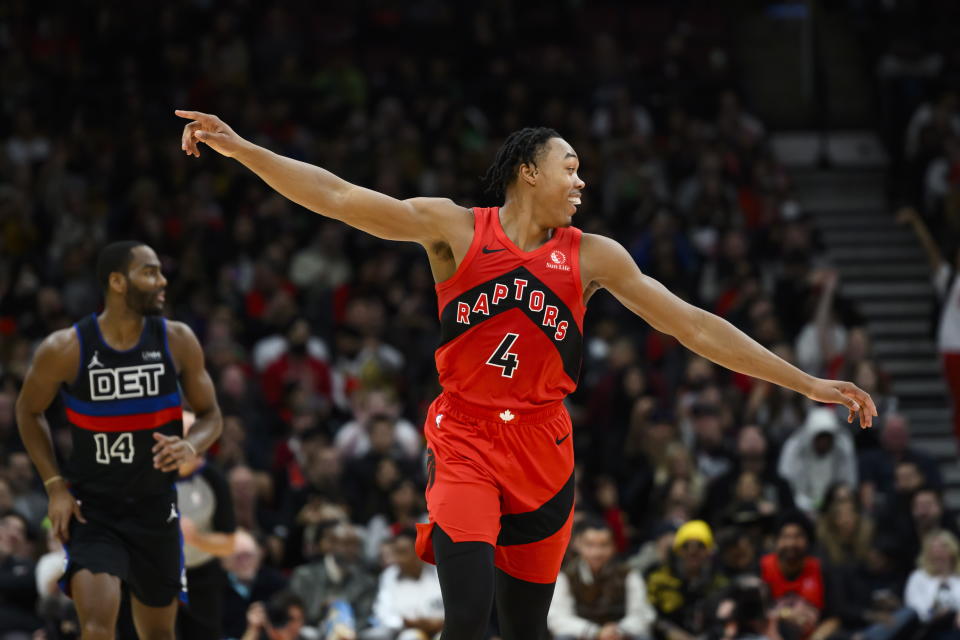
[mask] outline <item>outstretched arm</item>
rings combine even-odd
[[[446,230],[459,219],[473,221],[468,210],[442,198],[418,198],[399,200],[384,194],[352,184],[322,168],[282,156],[243,139],[216,116],[194,111],[176,110],[176,115],[193,121],[184,126],[181,148],[187,154],[199,157],[199,141],[223,155],[234,158],[256,174],[281,195],[312,211],[338,220],[383,239],[416,242],[426,245],[447,239]]]
[[[659,282],[643,274],[623,247],[609,238],[584,233],[581,251],[581,264],[585,282],[606,288],[623,304],[658,330],[674,336],[687,348],[727,368],[789,388],[820,402],[844,404],[850,411],[847,422],[852,422],[854,415],[858,413],[861,427],[869,427],[877,414],[874,403],[868,394],[849,382],[814,378],[775,355],[724,319],[687,303],[669,291]]]

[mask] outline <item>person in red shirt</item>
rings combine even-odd
[[[726,367],[790,388],[820,402],[843,403],[865,428],[876,414],[871,397],[851,383],[815,378],[788,364],[721,318],[690,305],[641,272],[625,248],[613,239],[581,232],[571,225],[586,185],[578,176],[579,158],[572,146],[551,128],[526,128],[508,135],[487,174],[486,183],[505,202],[499,207],[469,209],[443,198],[398,199],[348,183],[324,169],[277,155],[242,138],[218,117],[194,111],[175,112],[189,121],[182,134],[183,152],[199,157],[199,142],[245,165],[281,194],[307,208],[384,239],[417,242],[426,250],[438,293],[441,342],[435,356],[443,391],[431,406],[424,426],[428,447],[428,484],[426,493],[430,523],[418,529],[417,551],[424,560],[436,561],[445,605],[444,640],[469,640],[482,638],[495,596],[503,640],[547,638],[546,617],[560,565],[570,537],[574,498],[573,451],[570,419],[561,401],[575,389],[581,363],[583,320],[587,301],[604,287],[631,310],[690,349]]]
[[[802,634],[807,640],[824,640],[840,628],[840,620],[827,610],[827,577],[820,559],[808,553],[814,540],[813,525],[802,512],[796,510],[785,513],[778,522],[775,551],[761,557],[761,577],[768,587],[777,613],[780,620]]]

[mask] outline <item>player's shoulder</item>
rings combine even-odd
[[[37,354],[48,354],[52,356],[61,356],[69,355],[72,351],[79,355],[80,347],[80,342],[76,330],[71,326],[53,332],[43,339],[37,348]]]
[[[618,261],[629,255],[623,245],[611,238],[603,235],[584,232],[581,237],[580,248],[581,263],[585,265],[596,263],[606,263],[612,261]]]
[[[33,367],[38,367],[48,373],[60,372],[64,375],[58,376],[63,379],[69,379],[76,371],[80,357],[81,345],[76,331],[72,326],[52,332],[40,342],[33,354]]]
[[[180,321],[169,319],[164,319],[168,336],[176,335],[177,336],[195,336],[193,330],[185,323]]]
[[[180,354],[184,353],[184,349],[191,350],[200,348],[199,341],[190,326],[183,322],[169,319],[165,320],[168,345],[174,354]]]
[[[581,273],[585,282],[607,282],[614,278],[618,278],[628,271],[631,266],[636,268],[636,264],[625,247],[615,239],[599,234],[584,232],[581,237],[579,254]]]
[[[592,249],[609,249],[613,247],[622,247],[619,242],[607,236],[594,233],[582,232],[581,239],[581,247]]]

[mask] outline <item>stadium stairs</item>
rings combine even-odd
[[[853,301],[866,319],[874,355],[892,380],[892,393],[899,398],[899,409],[910,419],[913,445],[940,460],[946,486],[946,504],[960,509],[960,465],[956,465],[957,447],[951,432],[948,398],[934,342],[934,295],[928,263],[922,249],[911,229],[897,224],[884,196],[885,154],[877,137],[869,132],[848,131],[825,134],[801,133],[778,134],[773,140],[776,153],[790,169],[802,209],[813,218],[827,249],[830,258],[841,274],[840,294]]]

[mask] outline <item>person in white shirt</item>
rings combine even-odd
[[[548,628],[557,640],[587,639],[610,640],[627,640],[651,638],[651,627],[656,613],[648,601],[644,581],[639,571],[614,558],[615,550],[613,532],[605,522],[597,520],[585,522],[573,543],[578,556],[559,573],[548,614]]]
[[[852,487],[857,485],[857,461],[853,441],[848,431],[842,426],[836,413],[830,407],[815,407],[809,411],[803,427],[790,436],[782,448],[778,465],[778,472],[792,487],[796,506],[805,512],[813,512],[819,508],[828,488],[838,482]]]
[[[905,604],[917,613],[923,623],[927,623],[934,632],[943,632],[954,638],[960,628],[960,561],[960,547],[955,536],[946,530],[936,530],[925,537],[917,569],[913,571],[907,582],[905,592]]]
[[[436,567],[420,560],[415,551],[416,531],[411,528],[400,531],[395,537],[392,546],[394,563],[382,572],[373,609],[375,621],[373,627],[361,633],[361,640],[427,640],[438,637],[443,625],[444,609]]]

